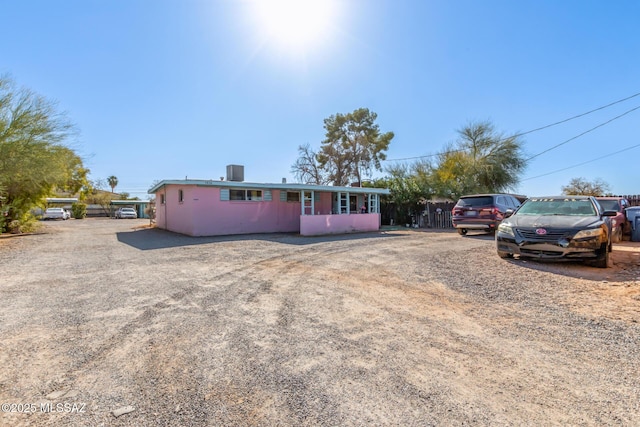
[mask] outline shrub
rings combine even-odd
[[[39,224],[36,219],[35,216],[30,213],[21,215],[19,219],[12,220],[7,223],[5,223],[6,231],[12,234],[30,233],[35,231],[39,228]]]
[[[82,219],[86,217],[87,205],[83,203],[77,202],[72,204],[71,208],[73,217],[76,219]]]
[[[21,225],[19,220],[13,220],[8,223],[7,228],[8,232],[11,234],[20,234],[21,232]]]

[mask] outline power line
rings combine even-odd
[[[516,136],[521,136],[551,127],[582,117],[592,113],[609,107],[633,98],[640,95],[640,92],[630,96],[613,102],[611,103],[597,108],[575,116],[544,126],[525,132],[514,135]]]
[[[574,165],[536,176],[523,179],[520,181],[525,181],[534,179],[546,176],[563,171],[584,165],[590,163],[606,158],[610,157],[623,152],[628,151],[635,148],[640,147],[640,143],[635,145],[603,156],[590,160]]]
[[[636,110],[640,109],[640,105],[634,108],[627,111],[622,114],[615,117],[592,128],[573,137],[556,145],[549,148],[526,159],[527,162],[541,155],[561,146],[586,134],[590,132],[614,121]]]
[[[640,92],[639,92],[629,96],[610,103],[588,111],[568,118],[563,120],[527,131],[515,134],[506,139],[501,140],[500,142],[509,139],[525,135],[552,127],[587,115],[592,113],[609,107],[628,100],[638,96],[640,96]],[[581,136],[591,131],[623,116],[639,108],[640,106],[626,112],[619,116],[614,118],[583,133],[536,155],[528,159],[529,160],[555,148]],[[382,161],[400,161],[417,159],[437,156],[441,154],[446,154],[464,151],[464,149],[456,149],[434,154],[394,159],[386,159]]]
[[[429,157],[433,157],[437,156],[441,154],[446,154],[458,152],[465,151],[464,149],[457,149],[455,150],[451,150],[445,151],[441,153],[430,154],[426,155],[411,157],[392,159],[386,159],[382,161],[398,161],[411,160],[424,158]]]

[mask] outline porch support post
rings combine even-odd
[[[311,215],[315,215],[315,193],[314,195],[315,191],[313,189],[311,192]]]

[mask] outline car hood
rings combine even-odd
[[[587,228],[590,226],[597,226],[601,221],[597,216],[579,216],[557,215],[517,215],[517,214],[503,221],[504,222],[513,227],[537,227],[560,228]]]

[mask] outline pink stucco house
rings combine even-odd
[[[380,195],[389,194],[389,190],[380,188],[341,187],[283,183],[275,184],[217,180],[186,180],[163,180],[152,187],[148,192],[155,195],[156,225],[160,228],[192,236],[205,236],[281,232],[296,232],[306,236],[379,230],[380,224]]]

